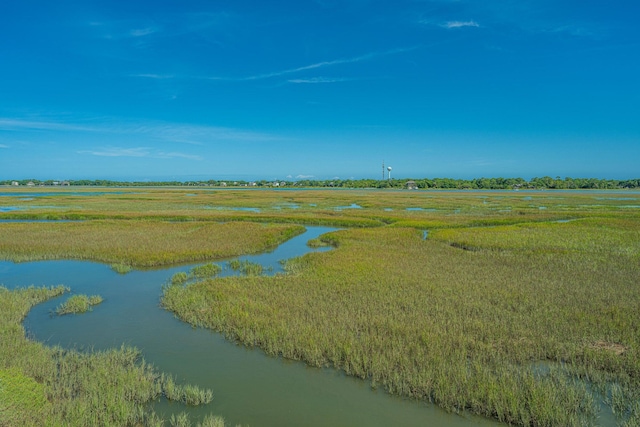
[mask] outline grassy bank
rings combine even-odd
[[[31,219],[99,220],[104,219],[151,221],[193,221],[287,223],[349,227],[373,227],[391,224],[403,227],[434,228],[480,225],[495,225],[608,215],[638,217],[640,201],[640,193],[621,191],[611,194],[586,191],[578,192],[546,191],[506,191],[498,192],[370,190],[306,190],[302,189],[272,190],[219,190],[195,188],[183,189],[160,188],[105,190],[103,194],[94,194],[95,189],[73,188],[74,194],[48,189],[8,189],[5,194],[15,193],[16,197],[6,196],[0,198],[0,208],[9,207],[11,211],[0,214],[0,218]],[[25,190],[34,197],[24,197]]]
[[[222,224],[209,222],[187,223],[177,223],[158,221],[97,220],[84,222],[42,223],[5,223],[0,226],[0,258],[15,261],[27,261],[49,259],[83,259],[143,267],[216,259],[264,251],[304,231],[304,227],[289,225],[267,225],[235,222]]]
[[[188,404],[199,404],[208,403],[212,396],[211,391],[192,386],[176,385],[172,377],[160,373],[144,362],[137,350],[126,347],[100,352],[84,353],[48,347],[25,338],[21,322],[28,311],[33,305],[64,293],[67,289],[61,286],[53,288],[29,288],[10,291],[0,286],[0,426],[162,426],[167,424],[144,405],[161,396]],[[210,416],[203,421],[203,425],[224,425],[221,419]],[[187,420],[180,425],[190,425]]]
[[[165,288],[162,304],[191,324],[216,329],[243,343],[260,347],[270,354],[303,360],[314,366],[334,366],[394,393],[431,401],[451,411],[466,410],[517,425],[552,426],[594,424],[602,399],[614,410],[621,424],[636,425],[640,420],[640,309],[640,270],[635,223],[591,220],[582,223],[534,224],[506,230],[499,227],[461,230],[424,240],[417,230],[397,228],[343,231],[330,234],[336,249],[328,253],[308,255],[287,264],[290,274],[273,277],[243,277],[208,280],[188,286],[176,285]],[[515,246],[518,250],[495,250],[496,246]],[[598,246],[597,242],[609,234],[609,238]],[[473,245],[473,251],[460,248]]]

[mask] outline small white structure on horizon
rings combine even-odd
[[[391,173],[392,167],[390,166],[387,167],[388,175],[388,179],[390,180]]]

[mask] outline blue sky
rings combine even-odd
[[[640,3],[632,1],[494,0],[416,0],[164,1],[10,0],[0,3],[0,179],[223,179],[380,178],[382,161],[392,166],[394,177],[451,177],[455,178],[561,176],[625,179],[640,177]]]

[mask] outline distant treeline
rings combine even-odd
[[[168,186],[202,186],[225,187],[277,187],[354,188],[404,188],[413,187],[421,189],[571,189],[619,189],[640,188],[640,179],[617,180],[590,178],[554,178],[546,176],[533,178],[528,181],[522,178],[488,178],[466,179],[438,178],[404,179],[377,180],[373,179],[324,180],[272,181],[263,180],[257,181],[241,181],[213,180],[191,181],[124,181],[102,180],[74,180],[62,181],[29,179],[23,180],[8,180],[0,181],[0,185],[27,186],[90,186],[113,187]]]

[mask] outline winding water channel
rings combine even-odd
[[[24,321],[29,337],[51,345],[59,345],[66,348],[105,349],[125,344],[134,346],[141,350],[145,359],[162,371],[173,374],[180,383],[191,383],[214,390],[214,402],[199,408],[190,408],[163,400],[154,403],[154,409],[165,417],[187,410],[196,418],[212,413],[224,417],[228,425],[275,426],[413,426],[422,425],[445,426],[492,426],[500,424],[482,418],[448,414],[432,405],[391,396],[380,390],[372,390],[367,382],[349,377],[333,369],[310,368],[301,363],[266,356],[261,350],[244,347],[225,340],[220,334],[187,325],[159,306],[161,287],[176,272],[189,270],[193,265],[118,274],[105,264],[76,261],[46,261],[14,264],[0,261],[0,284],[7,287],[66,285],[75,293],[100,294],[105,301],[84,315],[51,316],[50,312],[69,295],[48,301],[33,308]],[[272,268],[274,273],[281,271],[279,261],[315,250],[306,245],[306,241],[334,229],[325,227],[308,227],[306,232],[282,244],[274,251],[258,255],[240,257]]]

